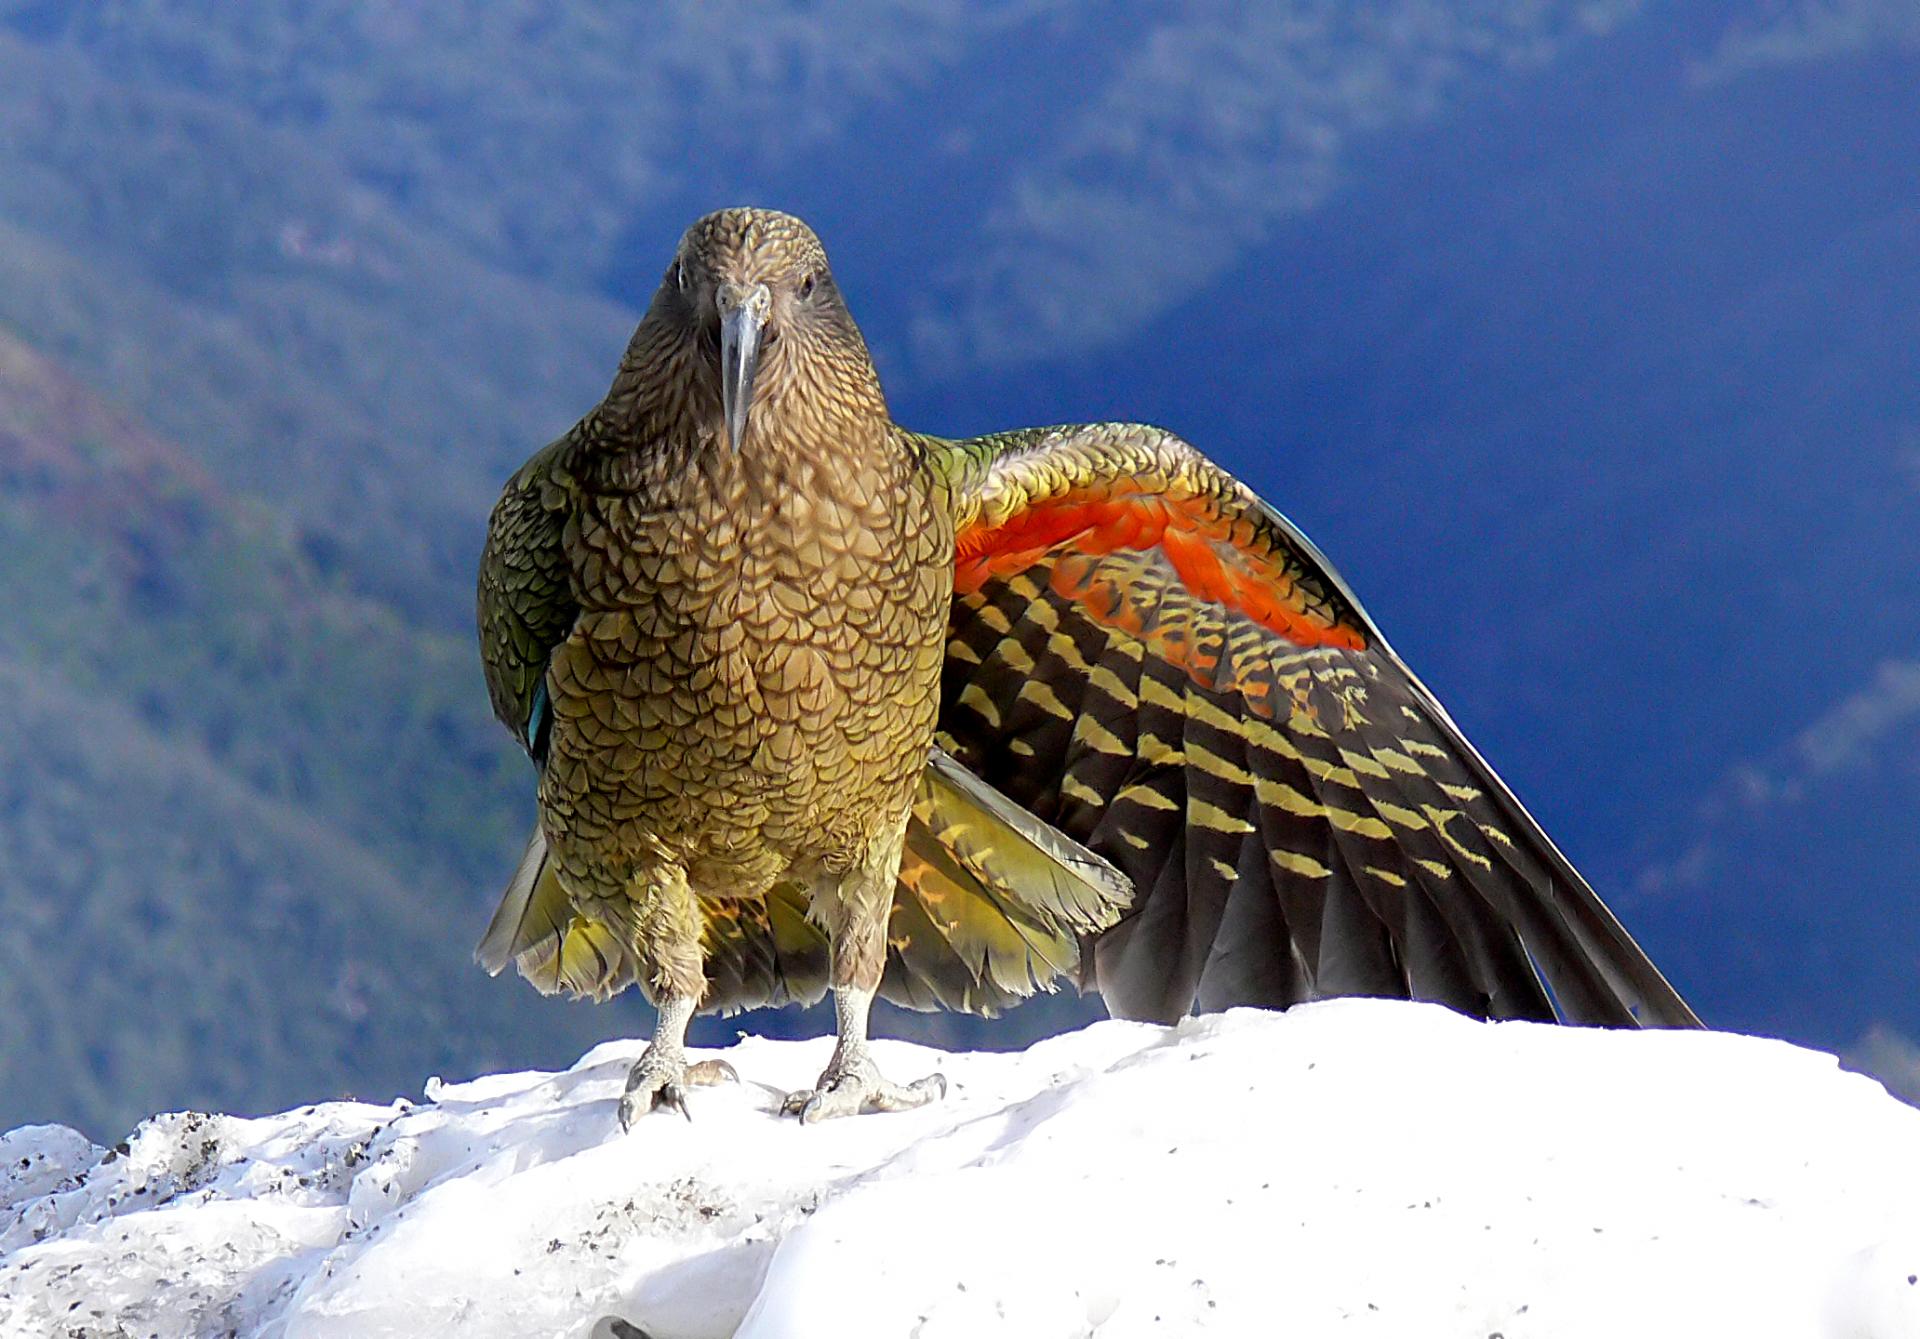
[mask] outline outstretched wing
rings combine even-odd
[[[1083,976],[1120,1016],[1170,1020],[1190,1011],[1360,994],[1433,1000],[1479,1016],[1625,1025],[1697,1025],[1698,1020],[1389,645],[1329,564],[1290,522],[1175,435],[1140,425],[1104,424],[1031,430],[957,442],[915,439],[950,488],[958,538],[957,571],[940,720],[941,744],[985,781],[1124,871],[1137,892],[1126,918],[1099,937]]]

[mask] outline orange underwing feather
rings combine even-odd
[[[1239,527],[1203,499],[1175,499],[1143,493],[1125,478],[1087,485],[1019,512],[998,525],[977,523],[958,534],[956,548],[956,594],[975,593],[989,580],[1024,572],[1046,555],[1063,550],[1096,558],[1119,551],[1160,549],[1191,594],[1244,614],[1297,646],[1365,647],[1363,630],[1309,606],[1271,548],[1259,546],[1247,527]],[[1124,605],[1115,591],[1101,586],[1088,565],[1076,580],[1072,569],[1056,567],[1053,589],[1076,600],[1099,620],[1128,628]]]

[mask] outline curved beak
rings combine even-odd
[[[771,293],[765,284],[738,285],[729,283],[720,285],[717,295],[721,326],[721,384],[724,416],[730,449],[737,451],[745,434],[759,358],[762,334],[771,311]]]

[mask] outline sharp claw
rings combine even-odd
[[[656,1091],[652,1100],[652,1106],[655,1111],[664,1107],[676,1110],[690,1123],[691,1115],[686,1104],[683,1090],[678,1084],[668,1083]]]
[[[937,1072],[928,1075],[907,1085],[890,1096],[897,1104],[893,1109],[905,1110],[945,1099],[947,1086],[943,1075]]]

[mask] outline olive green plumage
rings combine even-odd
[[[685,1013],[813,998],[831,986],[841,1004],[841,1047],[806,1112],[812,1116],[924,1098],[880,1081],[864,1054],[865,1004],[875,990],[914,1006],[993,1009],[1068,976],[1134,1017],[1355,992],[1434,998],[1483,1015],[1689,1024],[1694,1017],[1391,649],[1329,565],[1290,523],[1175,436],[1138,425],[1098,424],[951,442],[899,429],[813,233],[789,215],[730,209],[690,228],[602,403],[513,477],[494,512],[480,578],[479,629],[493,706],[540,766],[539,824],[479,955],[492,971],[512,960],[539,988],[602,996],[635,981],[662,1007],[663,1030],[635,1075],[636,1090],[678,1105]]]

